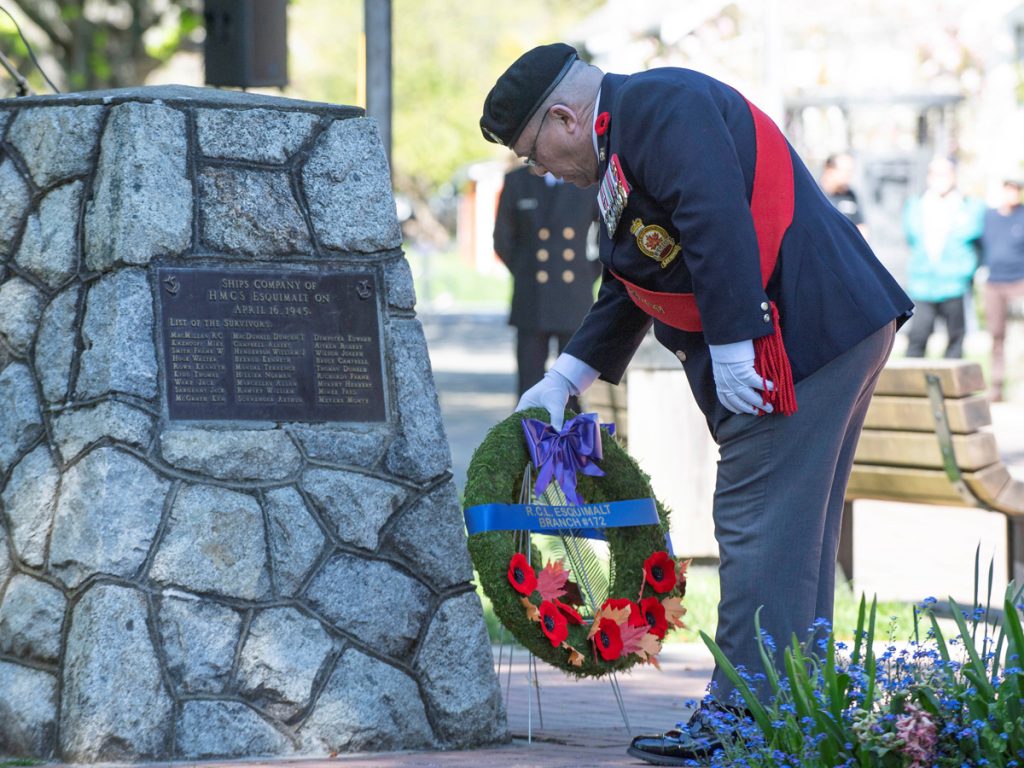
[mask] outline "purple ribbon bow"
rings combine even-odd
[[[535,419],[523,419],[522,422],[530,457],[538,472],[535,488],[535,495],[541,495],[553,479],[559,484],[569,502],[582,505],[585,500],[576,492],[577,472],[590,476],[605,476],[604,472],[593,461],[603,459],[600,430],[597,413],[579,414],[566,422],[560,432],[555,430],[551,425]]]

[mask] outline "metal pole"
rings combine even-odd
[[[374,118],[377,122],[386,157],[390,168],[391,164],[392,130],[392,0],[364,0],[364,25],[366,41],[366,65],[365,69],[366,83],[366,109],[367,115]]]

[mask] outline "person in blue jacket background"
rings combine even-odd
[[[956,164],[950,157],[935,157],[928,165],[926,191],[920,196],[909,200],[904,208],[903,225],[910,252],[908,267],[907,292],[915,303],[916,313],[910,326],[906,356],[923,358],[937,318],[941,318],[947,331],[946,358],[961,358],[965,332],[965,300],[978,264],[978,249],[983,230],[985,207],[982,201],[963,196],[957,187]]]
[[[816,618],[832,619],[836,555],[845,490],[857,440],[874,385],[889,354],[897,328],[911,313],[912,303],[874,255],[854,225],[833,207],[773,122],[730,86],[695,71],[666,67],[632,75],[607,74],[581,60],[573,47],[558,42],[528,51],[508,68],[486,97],[480,124],[485,138],[510,148],[538,173],[549,172],[582,187],[596,185],[602,220],[599,252],[603,271],[598,299],[546,376],[522,396],[517,410],[542,405],[560,429],[567,400],[600,378],[617,384],[652,323],[657,340],[677,356],[720,451],[713,512],[720,557],[721,598],[716,640],[731,661],[755,673],[762,667],[753,623],[759,607],[762,628],[785,644],[793,633],[804,638]],[[636,737],[627,751],[650,762],[673,765],[704,758],[721,745],[709,729],[709,711],[721,705],[706,703],[684,725],[663,734]],[[714,670],[712,692],[720,703],[730,702],[732,688],[721,669]]]

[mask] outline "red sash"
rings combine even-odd
[[[756,156],[752,195],[750,206],[759,248],[762,284],[766,286],[776,265],[782,238],[792,221],[794,210],[794,186],[792,160],[786,140],[772,120],[753,104],[747,101],[755,127]],[[766,395],[766,402],[774,403],[776,411],[787,414],[797,410],[789,362],[782,344],[777,307],[772,302],[770,309],[775,333],[755,340],[755,367],[762,376],[774,382],[776,389]],[[695,296],[691,294],[650,291],[640,287],[611,272],[624,285],[632,301],[644,312],[663,323],[684,331],[697,332],[703,330]]]

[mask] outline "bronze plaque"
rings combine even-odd
[[[163,370],[170,420],[257,420],[317,422],[372,422],[386,419],[377,283],[375,273],[279,271],[164,267],[157,270]]]

